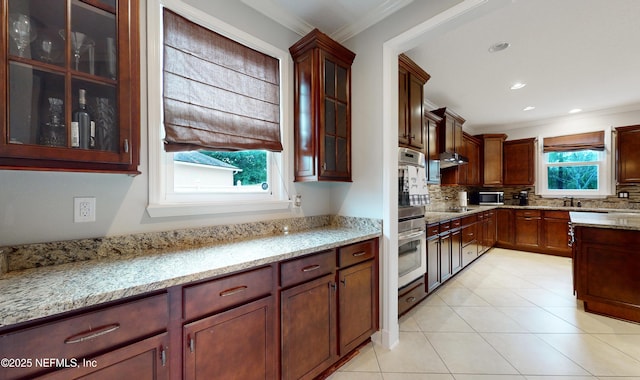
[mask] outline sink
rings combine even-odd
[[[448,209],[447,212],[459,213],[468,212],[475,210],[474,208],[468,208],[452,207]]]

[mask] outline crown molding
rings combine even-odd
[[[272,0],[241,0],[243,3],[261,13],[294,32],[302,36],[307,34],[312,31],[315,27],[290,12]]]

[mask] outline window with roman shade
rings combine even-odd
[[[192,22],[164,8],[163,14],[164,31],[163,54],[163,97],[165,134],[164,145],[167,152],[199,150],[226,151],[253,150],[282,151],[280,128],[280,117],[279,60],[259,52]]]
[[[553,197],[605,197],[611,192],[611,167],[610,160],[611,154],[606,150],[606,146],[610,143],[604,130],[569,135],[548,137],[543,138],[543,147],[539,163],[539,173],[536,190],[539,195]]]
[[[543,139],[543,150],[545,153],[550,152],[568,152],[584,150],[592,150],[603,151],[605,148],[604,135],[604,131],[596,131],[598,132],[594,132],[552,137],[547,137]]]

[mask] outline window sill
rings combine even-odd
[[[147,211],[150,217],[155,218],[185,216],[227,214],[237,214],[270,211],[281,211],[290,208],[292,201],[274,201],[266,202],[262,201],[260,202],[253,202],[233,203],[229,202],[221,203],[176,203],[148,204]]]

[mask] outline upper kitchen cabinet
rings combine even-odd
[[[477,136],[482,142],[482,148],[481,153],[483,166],[481,178],[483,186],[491,187],[492,186],[503,186],[503,144],[507,137],[505,134],[485,134]]]
[[[295,181],[351,181],[351,67],[355,54],[316,29],[289,48],[294,61],[294,86],[295,90],[294,109]]]
[[[3,0],[1,9],[3,40],[0,52],[0,75],[3,79],[0,95],[0,169],[10,169],[138,173],[140,129],[139,120],[140,107],[139,66],[139,0]]]
[[[423,151],[427,142],[428,137],[424,129],[423,120],[423,98],[424,86],[431,76],[421,68],[406,55],[402,54],[399,57],[399,103],[398,116],[399,114],[398,129],[399,145]]]
[[[617,147],[616,154],[617,182],[622,184],[629,183],[640,183],[640,125],[629,126],[616,128],[616,145]]]
[[[439,147],[440,153],[455,153],[462,154],[463,146],[463,132],[462,127],[465,121],[465,119],[451,110],[444,107],[431,112],[442,118],[439,127]],[[441,163],[442,166],[445,163]]]
[[[423,120],[423,128],[426,138],[426,149],[425,156],[427,160],[427,178],[429,183],[441,183],[439,160],[438,137],[438,126],[441,121],[440,117],[430,112],[426,111],[425,110]]]
[[[534,173],[535,161],[535,138],[528,138],[519,140],[505,141],[503,145],[503,168],[504,174],[503,183],[505,186],[514,185],[534,185],[535,179]]]

